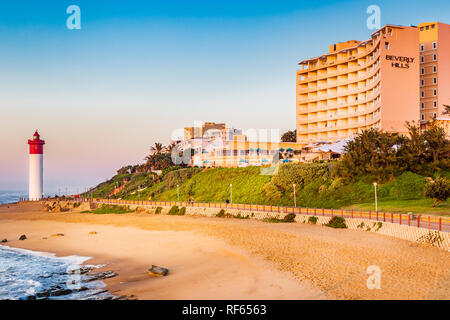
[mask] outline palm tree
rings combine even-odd
[[[450,105],[444,105],[444,112],[441,114],[445,115],[449,115],[450,117]]]
[[[160,143],[156,142],[155,145],[150,147],[150,155],[153,155],[161,153],[164,149],[163,145]]]
[[[180,141],[173,141],[165,148],[167,153],[171,154],[172,152],[176,147],[179,142]]]

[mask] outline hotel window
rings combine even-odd
[[[433,95],[436,96],[437,94],[437,89],[434,89],[433,91]]]
[[[437,79],[435,76],[433,79],[433,83],[436,84],[437,84]]]
[[[424,103],[422,101],[421,105],[421,109],[424,109]]]
[[[424,80],[422,78],[421,82],[421,86],[424,86]]]
[[[423,68],[421,68],[421,73],[422,75],[425,74],[425,69]]]
[[[420,31],[423,31],[424,29],[424,27],[420,27]]]
[[[385,42],[385,48],[388,49],[389,49],[389,42]]]
[[[424,97],[425,96],[425,92],[423,91],[421,91],[421,97]]]
[[[421,56],[421,62],[424,63],[424,56]]]
[[[437,108],[437,101],[433,101],[433,107],[436,108]]]
[[[437,67],[435,66],[433,66],[433,72],[436,73],[437,71]]]
[[[437,47],[437,43],[435,42],[433,42],[433,49],[436,49]]]
[[[426,26],[426,30],[429,30],[429,26]]]
[[[420,50],[423,51],[424,51],[424,46],[422,43],[420,46]]]
[[[433,118],[436,119],[437,114],[435,113],[433,113]]]
[[[425,119],[425,118],[424,114],[421,114],[421,120],[424,121]]]
[[[433,56],[433,60],[436,61],[437,60],[437,56],[435,53]]]
[[[434,29],[435,27],[434,23],[431,27],[431,29]]]

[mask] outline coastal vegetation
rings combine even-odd
[[[325,226],[333,228],[347,228],[347,226],[344,218],[337,216],[335,216],[330,219],[330,220]]]
[[[308,219],[308,223],[313,224],[317,224],[318,218],[319,217],[314,216],[310,216]]]
[[[296,142],[296,130],[292,130],[294,131],[288,131],[284,133],[281,137],[281,141],[284,142]]]
[[[377,183],[378,210],[402,212],[449,214],[450,208],[448,201],[450,170],[450,144],[443,129],[433,123],[428,130],[421,130],[418,125],[408,123],[409,137],[380,131],[373,129],[363,131],[347,144],[342,161],[317,162],[313,163],[281,163],[273,175],[263,175],[261,167],[227,168],[203,168],[178,166],[172,165],[158,172],[154,170],[143,172],[138,171],[139,166],[130,166],[119,169],[116,176],[92,189],[86,196],[90,197],[141,200],[213,202],[226,202],[232,198],[234,203],[293,206],[294,202],[294,183],[297,206],[316,208],[349,208],[374,210],[374,182]],[[161,148],[156,146],[153,155],[161,154]]]
[[[106,205],[101,205],[100,207],[95,209],[89,210],[81,211],[81,213],[85,213],[104,214],[121,214],[135,212],[132,210],[127,206]]]
[[[292,213],[288,214],[283,218],[279,218],[273,217],[263,219],[264,222],[277,223],[291,223],[295,222],[295,220],[296,214]]]
[[[170,215],[185,215],[186,211],[186,207],[179,208],[179,207],[175,205],[173,206],[172,206],[168,213]]]
[[[435,180],[429,183],[425,186],[425,196],[433,199],[433,207],[436,207],[440,202],[444,201],[448,200],[447,199],[450,195],[450,184],[449,180],[441,177],[437,177]]]

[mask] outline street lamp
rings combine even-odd
[[[295,191],[296,184],[293,184],[294,198],[294,207],[296,207],[296,189]]]
[[[230,184],[230,203],[232,204],[233,203],[232,194],[232,184]]]
[[[376,182],[373,182],[375,194],[375,206],[376,212],[378,212],[377,205],[377,192],[376,188],[377,184]]]
[[[179,202],[179,186],[177,183],[177,198]]]

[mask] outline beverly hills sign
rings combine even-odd
[[[415,58],[400,56],[386,55],[386,60],[391,61],[392,61],[391,66],[397,68],[403,68],[407,69],[410,68],[410,64],[414,62]]]

